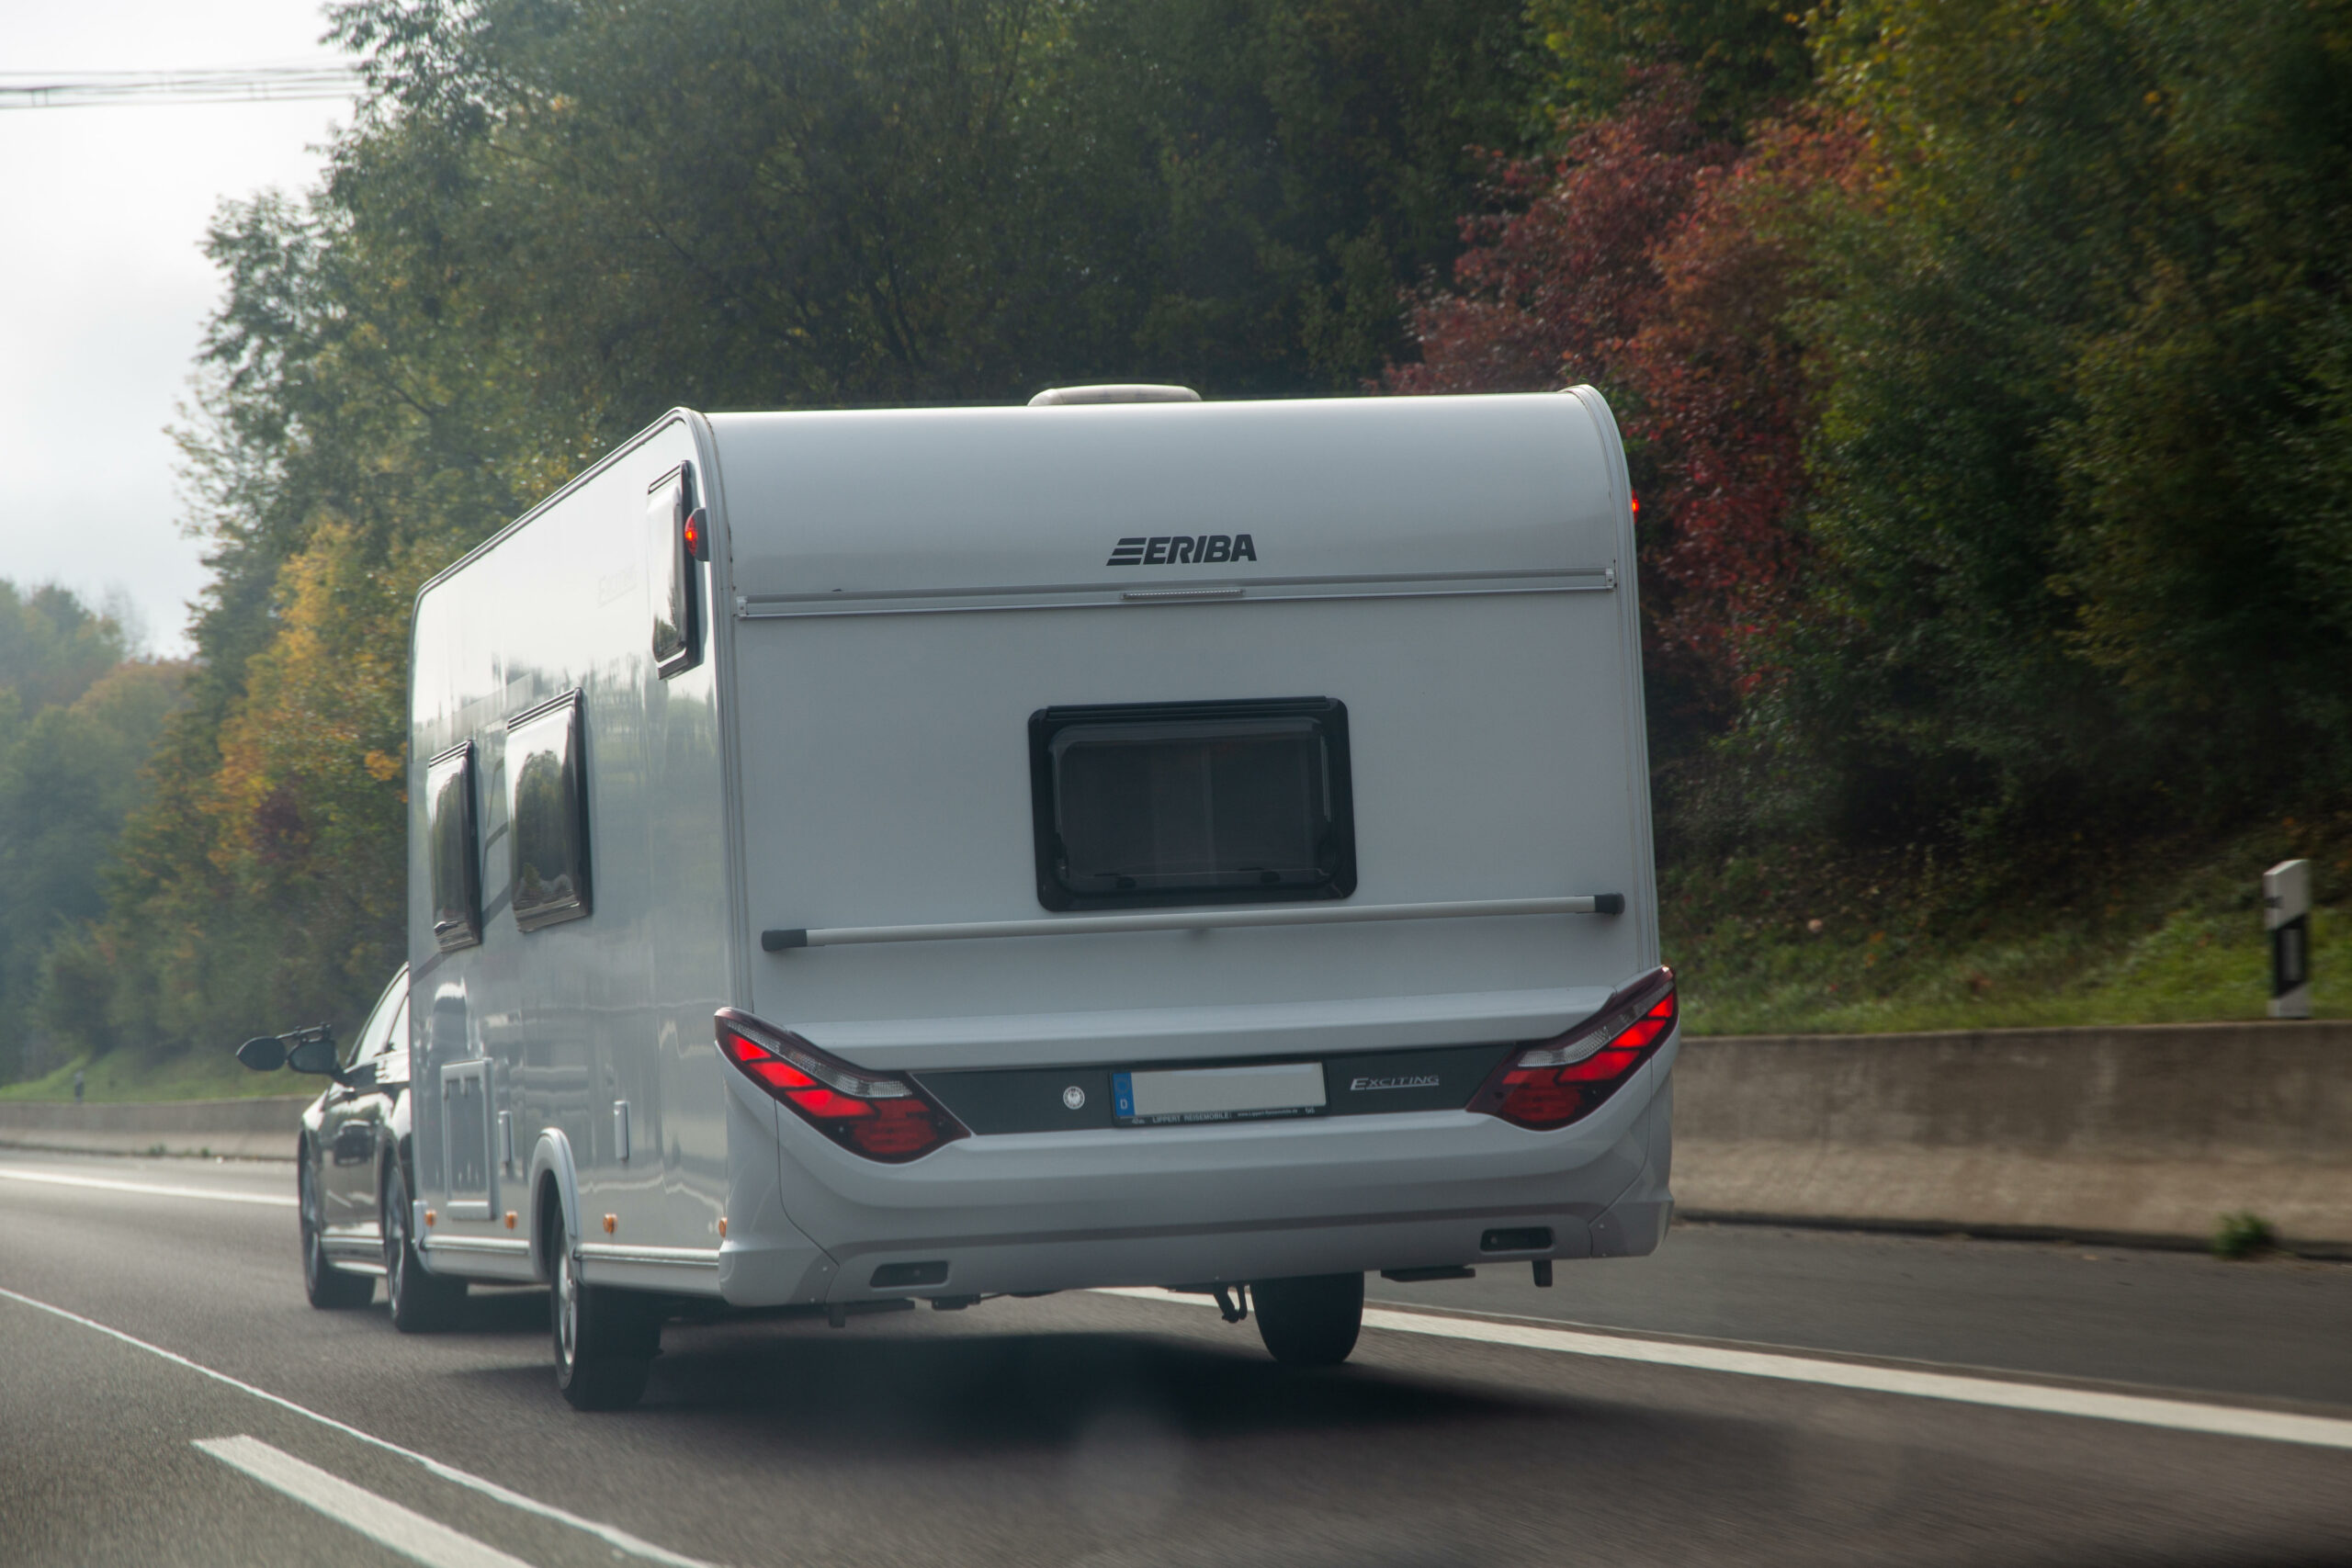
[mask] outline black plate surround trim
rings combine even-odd
[[[1118,1129],[1148,1134],[1151,1126],[1120,1122],[1113,1116],[1112,1078],[1115,1072],[1265,1066],[1319,1060],[1324,1071],[1326,1106],[1273,1121],[1463,1109],[1505,1056],[1525,1045],[1524,1042],[1329,1055],[1318,1058],[1310,1053],[1137,1063],[1122,1062],[1046,1068],[990,1068],[919,1071],[910,1075],[978,1136]],[[1360,1080],[1409,1079],[1434,1076],[1437,1084],[1357,1089]],[[1073,1088],[1083,1097],[1076,1106],[1063,1097]],[[1223,1125],[1224,1122],[1204,1120],[1187,1125]]]

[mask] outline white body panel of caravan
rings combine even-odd
[[[433,1269],[485,1278],[542,1278],[546,1203],[561,1203],[589,1280],[764,1305],[1432,1268],[1511,1259],[1646,1252],[1667,1219],[1671,1035],[1596,1111],[1546,1132],[1464,1107],[1477,1082],[1446,1080],[1443,1106],[1388,1111],[1377,1089],[1487,1067],[1586,1019],[1658,963],[1629,497],[1616,428],[1597,393],[668,417],[425,588],[416,615],[410,797],[417,1202]],[[1354,854],[1345,896],[1160,902],[1114,896],[1048,908],[1034,717],[1084,709],[1317,699],[1342,707]],[[716,1010],[737,1008],[856,1068],[920,1085],[971,1131],[905,1164],[867,1159],[764,1094],[713,1044]],[[514,922],[509,724],[574,692],[586,842],[585,913],[526,931]],[[684,464],[708,516],[699,663],[664,677],[651,651],[647,490]],[[1109,1103],[1160,1072],[1237,1063],[1328,1070],[1331,1098],[1295,1115],[1148,1124]],[[474,811],[479,940],[436,934],[432,806],[461,774]]]

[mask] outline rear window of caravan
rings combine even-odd
[[[1033,714],[1030,725],[1038,896],[1046,908],[1060,909],[1345,897],[1356,883],[1345,707],[1334,699],[1317,698],[1051,708]]]

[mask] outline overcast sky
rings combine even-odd
[[[0,576],[26,584],[54,580],[96,601],[118,590],[137,610],[150,651],[185,653],[187,603],[203,584],[202,542],[183,536],[168,425],[175,422],[206,315],[219,300],[220,277],[198,248],[217,203],[271,186],[298,191],[314,182],[324,162],[317,150],[351,111],[345,103],[300,103],[0,109]],[[318,0],[77,0],[69,6],[0,0],[0,69],[8,73],[154,70],[334,60]]]

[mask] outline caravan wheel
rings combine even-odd
[[[1316,1369],[1343,1362],[1353,1350],[1361,1329],[1365,1283],[1362,1273],[1266,1280],[1253,1283],[1250,1292],[1262,1342],[1276,1360],[1287,1366]]]
[[[573,1242],[558,1216],[553,1223],[550,1303],[558,1386],[569,1404],[580,1410],[615,1410],[635,1405],[644,1392],[652,1358],[658,1351],[662,1320],[654,1303],[632,1292],[591,1285],[582,1280]]]

